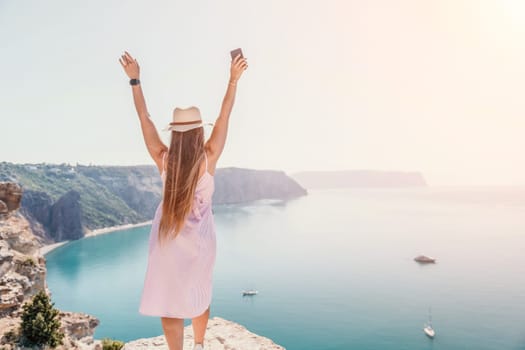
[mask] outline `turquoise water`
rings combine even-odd
[[[217,227],[217,249],[211,317],[218,316],[240,323],[255,333],[268,337],[289,349],[448,349],[525,349],[525,190],[484,188],[443,188],[416,189],[352,189],[310,190],[308,196],[288,201],[259,201],[247,206],[227,206],[214,208]],[[125,341],[162,334],[160,318],[139,315],[138,307],[147,261],[147,245],[150,225],[70,242],[47,254],[48,283],[56,307],[64,310],[86,312],[99,318],[101,322],[95,333],[96,338],[109,337]],[[431,306],[433,323],[437,334],[434,340],[427,339],[422,330]],[[411,259],[418,254],[432,255],[439,260],[435,265],[420,266]],[[259,296],[242,297],[240,293],[245,288],[258,288]]]

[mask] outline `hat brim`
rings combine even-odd
[[[197,124],[181,125],[173,125],[169,124],[162,129],[162,131],[175,131],[182,132],[190,130],[207,125],[213,126],[214,124],[215,123],[207,122],[202,122]]]

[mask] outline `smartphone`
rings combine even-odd
[[[241,48],[236,48],[238,49],[235,49],[231,51],[230,52],[232,60],[240,53],[242,55],[239,57],[243,58],[243,56]]]

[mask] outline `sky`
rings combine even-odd
[[[241,46],[249,66],[238,83],[236,99],[230,120],[227,142],[217,166],[282,170],[289,174],[307,170],[351,170],[360,169],[421,171],[430,185],[525,185],[525,97],[525,2],[520,0],[425,0],[311,1],[305,0],[225,1],[40,1],[0,0],[0,64],[3,72],[0,87],[1,124],[0,161],[19,163],[56,163],[110,165],[154,164],[144,144],[128,78],[117,60],[126,49],[138,60],[147,108],[165,144],[169,146],[169,134],[160,130],[171,121],[173,108],[196,105],[205,121],[215,122],[229,81],[230,50]]]

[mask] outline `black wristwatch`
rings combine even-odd
[[[140,80],[138,79],[132,78],[134,79],[130,79],[130,85],[136,85],[140,84]]]

